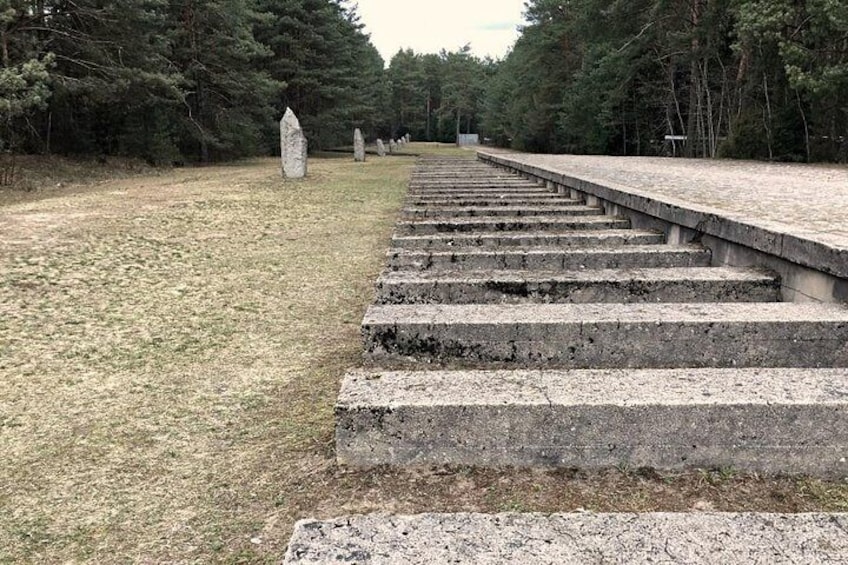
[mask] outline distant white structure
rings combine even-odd
[[[458,139],[458,146],[468,146],[479,145],[480,141],[479,138],[479,134],[459,134]]]

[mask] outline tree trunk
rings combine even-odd
[[[685,149],[685,155],[688,157],[695,157],[698,113],[700,80],[698,59],[699,43],[697,32],[702,6],[703,0],[693,0],[691,11],[692,30],[690,76],[688,117],[686,133],[687,137]]]

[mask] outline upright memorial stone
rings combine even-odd
[[[398,147],[396,141],[392,138],[389,143],[390,154],[391,153],[395,153],[398,151]]]
[[[362,134],[360,129],[356,128],[354,132],[354,160],[357,162],[365,162],[365,142]]]
[[[410,143],[411,141],[411,135],[410,133],[406,133],[404,137],[406,143]]]
[[[282,174],[284,178],[302,178],[306,176],[307,170],[307,141],[297,118],[291,109],[288,107],[280,123]]]
[[[378,156],[382,157],[386,156],[386,149],[385,145],[382,140],[378,138],[376,142],[377,148],[377,152]]]

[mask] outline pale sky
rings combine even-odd
[[[358,13],[372,42],[380,52],[387,65],[400,48],[411,48],[417,53],[437,53],[443,48],[449,51],[455,51],[470,42],[474,54],[481,57],[503,58],[518,36],[517,27],[523,23],[524,0],[353,0],[359,6]]]

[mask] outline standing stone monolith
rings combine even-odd
[[[378,156],[382,157],[386,156],[386,149],[385,145],[382,140],[378,138],[376,141],[377,151]]]
[[[410,143],[411,141],[411,135],[410,133],[406,133],[404,137],[406,143]]]
[[[354,132],[354,160],[357,162],[365,162],[365,141],[360,129],[356,128]]]
[[[282,174],[284,178],[302,178],[306,176],[307,170],[307,140],[296,116],[288,106],[280,124]]]
[[[396,153],[398,150],[398,146],[395,140],[391,139],[389,143],[389,147],[390,153]]]

